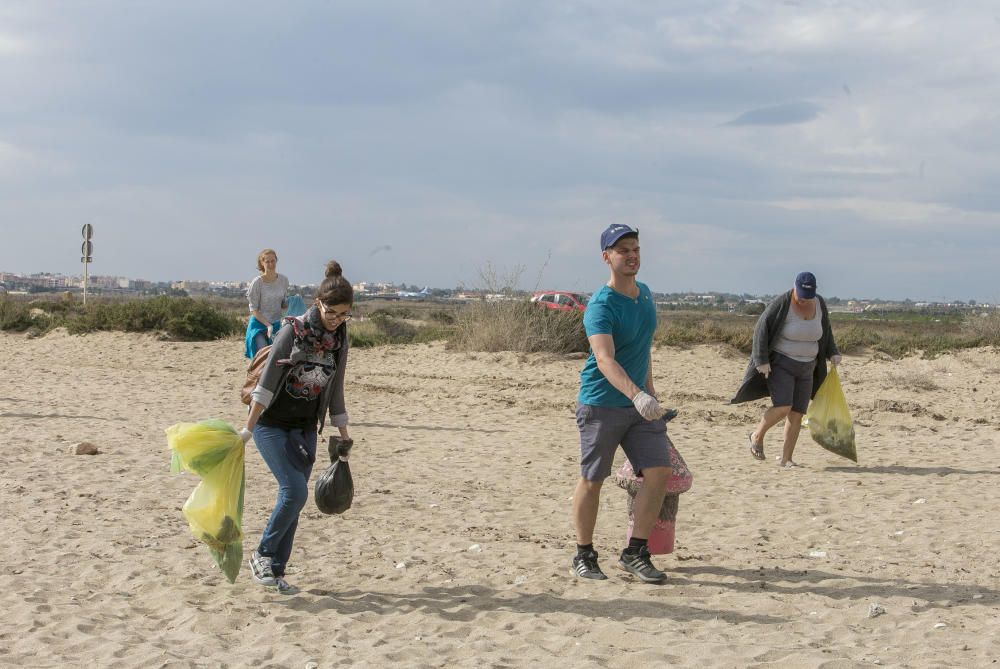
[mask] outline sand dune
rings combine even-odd
[[[676,553],[656,560],[672,577],[666,586],[644,586],[612,567],[625,535],[625,493],[606,485],[595,544],[611,579],[594,584],[569,578],[573,537],[568,504],[578,472],[576,430],[572,414],[581,361],[540,355],[454,353],[437,344],[352,351],[348,377],[356,495],[354,508],[341,517],[325,517],[308,504],[288,575],[301,592],[288,598],[255,587],[244,571],[234,586],[224,581],[204,547],[191,538],[180,508],[197,479],[169,474],[164,428],[177,422],[219,417],[238,424],[243,415],[237,391],[245,365],[239,341],[174,344],[143,335],[101,333],[77,337],[58,332],[39,338],[0,334],[0,429],[5,457],[0,528],[13,542],[4,566],[0,662],[3,666],[180,667],[198,666],[319,667],[594,667],[717,666],[722,667],[987,666],[1000,657],[993,633],[1000,610],[1000,563],[997,558],[1000,498],[1000,354],[980,349],[932,360],[847,356],[841,375],[857,424],[859,466],[824,452],[804,434],[795,456],[801,468],[781,471],[771,458],[780,451],[777,432],[768,437],[766,463],[750,459],[744,436],[765,405],[726,405],[742,376],[745,358],[718,347],[658,350],[653,357],[658,390],[681,411],[669,434],[694,472],[694,488],[681,496]],[[274,481],[252,447],[247,455],[246,550],[254,546],[274,498]],[[84,440],[99,446],[97,456],[71,455],[69,445]],[[869,618],[873,603],[886,613]]]

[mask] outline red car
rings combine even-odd
[[[556,291],[543,291],[535,293],[531,299],[531,302],[538,304],[548,309],[564,311],[584,311],[588,301],[588,297],[580,293]]]

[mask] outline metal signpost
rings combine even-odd
[[[88,272],[88,266],[92,261],[93,245],[91,241],[93,231],[93,227],[90,223],[83,225],[82,234],[84,240],[81,248],[82,254],[81,261],[84,265],[83,302],[86,306],[88,281],[89,277]]]

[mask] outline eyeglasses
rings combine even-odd
[[[353,318],[353,314],[349,311],[340,312],[332,311],[332,308],[321,302],[319,302],[320,309],[323,315],[339,319],[345,322],[349,321]]]

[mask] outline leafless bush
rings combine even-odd
[[[934,380],[933,376],[930,372],[921,370],[895,370],[889,372],[886,377],[890,385],[901,388],[922,391],[932,391],[940,388],[939,384]]]
[[[589,351],[589,346],[582,326],[582,312],[551,312],[540,306],[524,300],[497,300],[472,304],[460,312],[456,320],[454,334],[448,344],[449,348],[465,351],[495,352],[499,351],[568,353]]]
[[[966,318],[963,324],[963,330],[981,339],[981,344],[988,346],[1000,346],[1000,313],[994,312],[992,313],[984,313],[971,315]]]
[[[492,263],[488,262],[479,269],[479,278],[480,288],[489,294],[510,297],[517,293],[520,280],[526,268],[522,265],[518,265],[510,269],[505,268],[501,269],[496,267]]]

